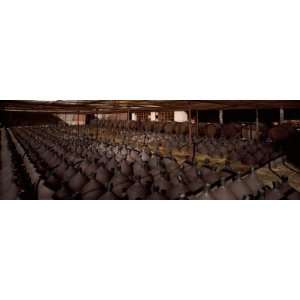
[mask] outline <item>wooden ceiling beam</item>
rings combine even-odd
[[[186,110],[190,102],[192,110],[216,110],[221,109],[225,110],[248,109],[266,109],[283,107],[284,108],[300,108],[300,100],[276,100],[272,101],[260,100],[206,100],[196,100],[192,101],[182,100],[113,100],[73,101],[46,101],[24,100],[4,100],[0,102],[0,110],[13,111],[43,112],[60,113],[68,112],[69,113],[73,113],[79,111],[82,113],[94,113],[98,110],[99,113],[111,113],[147,111],[165,111]]]

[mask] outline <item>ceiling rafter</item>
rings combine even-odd
[[[300,100],[65,100],[49,101],[27,100],[2,100],[0,103],[0,110],[13,111],[43,112],[60,113],[64,112],[75,113],[79,112],[84,113],[107,113],[149,111],[164,111],[187,110],[190,105],[192,110],[217,110],[221,109],[225,110],[242,109],[248,109],[289,108],[300,108]]]

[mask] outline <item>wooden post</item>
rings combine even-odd
[[[65,143],[66,140],[66,134],[67,120],[67,112],[65,112],[65,124],[63,124],[63,135],[64,133],[63,139]]]
[[[98,140],[99,125],[99,122],[98,109],[96,111],[96,119],[97,117],[96,124],[96,140]]]
[[[280,123],[281,125],[284,121],[284,110],[281,106],[280,111]]]
[[[256,110],[256,139],[258,139],[259,131],[259,113],[257,108]]]
[[[189,105],[188,121],[189,127],[189,142],[191,154],[191,157],[193,152],[192,137],[192,130],[191,115],[191,106]]]
[[[88,132],[88,138],[92,137],[91,136],[92,130],[91,126],[92,124],[91,122],[92,118],[90,113],[88,113],[87,115],[86,113],[85,125],[87,126]],[[88,115],[88,120],[87,118]]]
[[[219,110],[219,122],[222,126],[223,124],[223,110]]]
[[[129,131],[130,115],[129,109],[127,112],[127,131]]]
[[[78,110],[77,117],[77,130],[78,140],[79,138],[79,112]]]
[[[198,117],[199,112],[197,109],[196,118],[196,127],[197,125],[196,131],[196,135],[199,136],[199,115]]]

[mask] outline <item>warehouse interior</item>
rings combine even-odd
[[[1,148],[0,169],[0,199],[75,200],[209,200],[237,200],[300,199],[300,101],[230,100],[94,100],[69,100],[47,101],[25,100],[0,101]]]

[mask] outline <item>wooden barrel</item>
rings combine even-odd
[[[241,133],[242,137],[246,139],[259,139],[262,137],[266,137],[267,133],[267,129],[265,125],[263,123],[259,123],[258,134],[256,131],[256,124],[252,123],[253,124],[246,124],[242,126]]]
[[[271,128],[268,133],[268,137],[272,139],[272,141],[277,142],[281,142],[286,140],[292,135],[295,133],[295,129],[290,126],[286,125],[283,124],[283,125],[276,126]]]
[[[156,122],[155,125],[155,131],[158,133],[160,133],[164,131],[164,127],[165,123],[163,122]]]
[[[251,131],[250,124],[246,124],[242,126],[241,132],[242,138],[247,139],[251,139]]]
[[[179,135],[180,133],[180,123],[176,122],[175,121],[174,127],[174,131],[176,135]]]
[[[188,134],[189,129],[188,127],[188,123],[186,122],[184,122],[180,124],[180,131],[179,129],[180,134]]]
[[[174,132],[175,127],[174,124],[175,126],[174,122],[167,122],[164,127],[164,129],[165,133],[169,134],[173,134]]]
[[[199,136],[205,136],[206,132],[205,134],[205,128],[206,124],[204,123],[200,123],[199,122],[198,127]]]
[[[129,128],[132,130],[136,130],[137,126],[137,122],[135,121],[129,121]]]
[[[205,127],[205,132],[206,136],[211,138],[218,137],[219,137],[221,132],[221,128],[219,124],[207,124]]]
[[[196,124],[192,124],[192,135],[195,136],[196,136],[198,132],[197,129],[197,125]]]
[[[229,124],[224,124],[222,128],[222,133],[225,138],[231,138],[240,137],[241,133],[241,125],[240,125],[236,123],[227,123]]]
[[[159,123],[161,122],[154,122],[153,127],[153,131],[157,133],[159,132],[160,124]]]
[[[152,132],[153,126],[153,122],[151,121],[145,121],[144,126],[144,130],[147,132]]]
[[[261,134],[261,128],[259,127],[261,127],[259,124],[258,131],[256,129],[256,124],[250,124],[249,127],[250,131],[251,129],[252,135],[252,139],[259,139]]]

